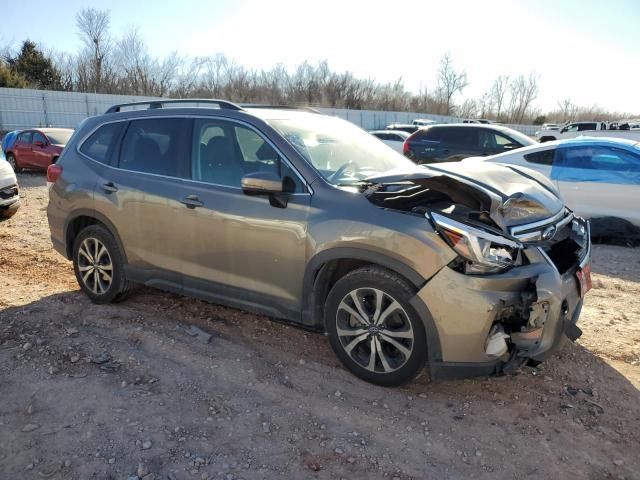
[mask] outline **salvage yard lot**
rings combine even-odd
[[[156,479],[361,478],[591,478],[640,479],[640,249],[605,246],[594,247],[594,289],[589,293],[580,323],[585,335],[574,345],[568,344],[549,361],[535,369],[527,367],[517,376],[428,383],[425,376],[404,388],[386,389],[362,382],[341,367],[323,337],[255,315],[143,288],[122,304],[95,306],[79,291],[70,263],[52,250],[46,218],[47,190],[42,174],[19,174],[23,204],[16,217],[0,224],[0,478],[128,479],[131,475]],[[208,344],[184,332],[192,324],[213,335]]]

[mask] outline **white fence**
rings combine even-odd
[[[104,113],[113,104],[150,100],[156,97],[131,96],[22,89],[0,88],[0,131],[46,126],[75,128],[84,118]],[[459,118],[415,112],[402,112],[316,108],[323,113],[336,116],[352,122],[367,130],[383,128],[392,123],[410,123],[417,118],[425,118],[445,123],[454,123],[463,120]],[[537,127],[529,125],[507,125],[528,135],[533,135]]]

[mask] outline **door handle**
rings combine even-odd
[[[118,191],[118,188],[112,183],[114,182],[109,182],[102,184],[101,188],[106,192],[109,193],[113,193]]]
[[[200,201],[197,195],[189,195],[185,197],[179,201],[188,207],[192,209],[197,207],[201,207],[205,204],[201,201]]]

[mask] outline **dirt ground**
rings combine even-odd
[[[0,479],[259,479],[263,478],[516,479],[533,478],[640,479],[640,249],[598,246],[594,250],[594,288],[587,298],[580,324],[585,333],[576,345],[570,344],[537,369],[527,367],[517,376],[428,383],[424,376],[404,388],[386,389],[361,382],[339,365],[324,337],[254,315],[144,288],[122,304],[95,306],[79,291],[70,263],[52,250],[46,218],[47,192],[43,174],[20,174],[23,206],[13,219],[0,223]],[[208,344],[186,334],[183,326],[196,325],[214,336]]]

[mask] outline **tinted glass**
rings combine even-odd
[[[624,172],[640,172],[640,156],[631,153],[625,150],[610,147],[592,146],[582,146],[562,149],[559,161],[559,166],[582,169]]]
[[[424,140],[437,142],[441,141],[442,136],[441,133],[443,129],[439,128],[430,128],[426,129],[421,129],[415,134],[414,138],[420,140]]]
[[[541,151],[535,152],[529,154],[525,154],[524,157],[527,162],[545,165],[552,165],[554,157],[555,152],[554,148]]]
[[[24,132],[26,133],[22,133],[19,138],[19,141],[23,143],[30,144],[32,141],[32,132]]]
[[[115,148],[115,144],[125,123],[120,122],[114,123],[106,124],[99,128],[85,140],[80,148],[81,152],[94,160],[104,164],[108,164]]]
[[[485,129],[481,129],[478,131],[479,139],[479,144],[481,148],[496,149],[502,149],[506,145],[512,145],[514,144],[519,145],[516,141],[500,133],[491,130]]]
[[[40,143],[45,144],[47,143],[45,138],[42,134],[38,132],[34,132],[33,137],[33,143],[38,142],[42,142]]]
[[[579,124],[578,127],[578,131],[588,131],[595,130],[596,128],[596,123],[586,123],[582,124]]]
[[[468,147],[475,147],[479,145],[478,129],[465,127],[452,127],[450,128],[443,129],[441,136],[441,142],[446,144],[463,146]]]
[[[130,122],[122,142],[119,164],[120,168],[133,171],[178,177],[186,176],[185,171],[188,161],[188,146],[189,120],[181,118],[160,118],[156,119],[135,120]]]
[[[242,177],[247,174],[257,172],[271,172],[283,179],[285,192],[303,192],[304,188],[300,179],[265,140],[261,135],[249,128],[222,121],[215,120],[197,119],[194,124],[192,149],[191,178],[195,180],[221,185],[240,187]]]

